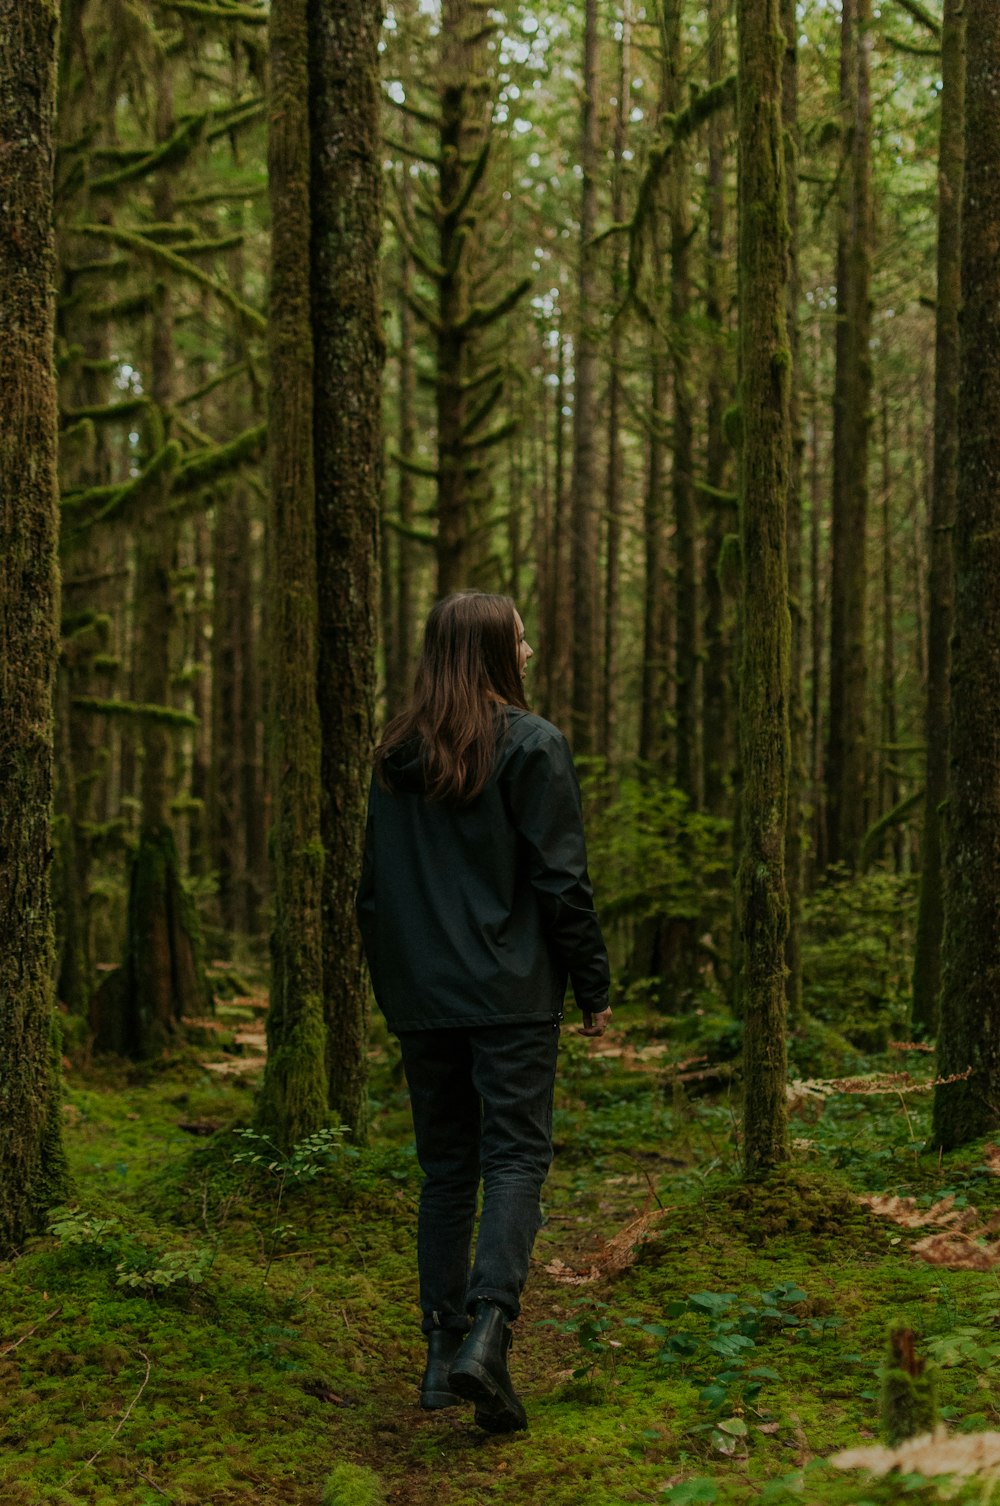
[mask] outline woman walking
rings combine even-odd
[[[559,1028],[568,978],[583,1017],[582,1034],[601,1035],[610,1015],[608,962],[588,878],[579,791],[569,749],[562,733],[525,706],[523,676],[532,652],[510,598],[469,591],[445,597],[430,613],[411,705],[388,726],[376,754],[358,913],[376,999],[401,1046],[423,1181],[417,1225],[420,1301],[429,1354],[420,1392],[424,1408],[441,1408],[471,1398],[479,1426],[496,1433],[525,1428],[526,1413],[510,1381],[506,1358],[540,1216],[540,1191],[552,1159],[551,1114]],[[473,1263],[469,1266],[479,1180],[484,1200]]]

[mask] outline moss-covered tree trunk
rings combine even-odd
[[[270,668],[267,725],[273,816],[272,847],[274,895],[271,997],[267,1020],[268,1058],[257,1114],[258,1122],[287,1146],[326,1124],[329,1116],[323,988],[322,888],[324,855],[320,819],[321,729],[317,697],[317,646],[316,523],[313,453],[313,352],[310,299],[310,181],[308,0],[272,0],[270,19],[271,92],[268,167],[273,226],[269,318],[269,465],[267,650]]]
[[[827,751],[827,862],[857,865],[866,825],[867,724],[866,563],[869,427],[872,373],[870,351],[871,318],[870,297],[872,242],[871,158],[871,112],[869,76],[871,0],[841,0],[841,99],[842,137],[847,158],[843,168],[837,260],[837,323],[834,409],[829,725]]]
[[[878,819],[880,823],[888,818],[900,802],[900,784],[898,768],[898,716],[896,673],[895,610],[893,583],[892,512],[893,480],[888,396],[883,394],[881,422],[882,427],[881,544],[881,704]],[[896,873],[902,872],[903,844],[903,828],[899,821],[888,820],[885,830]]]
[[[386,712],[390,718],[403,709],[409,691],[415,643],[415,552],[418,547],[403,531],[393,541],[395,555],[391,599],[387,603],[392,616],[384,635]],[[397,360],[397,404],[398,444],[400,455],[412,455],[416,447],[416,372],[413,325],[414,318],[410,305],[413,289],[412,265],[405,248],[401,246],[399,260],[399,348]],[[396,488],[396,512],[402,531],[413,527],[416,500],[415,476],[406,466],[399,466]],[[412,214],[412,189],[409,174],[404,172],[400,191],[405,213]],[[383,531],[383,582],[390,573],[385,547],[390,541],[388,531]],[[411,118],[404,118],[404,143],[409,139]]]
[[[728,457],[723,418],[731,396],[726,320],[729,298],[726,258],[726,135],[731,123],[728,111],[715,110],[707,121],[707,230],[704,267],[705,311],[711,334],[707,373],[706,468],[708,520],[705,530],[703,695],[701,725],[703,744],[702,758],[705,808],[718,816],[728,811],[733,760],[732,633],[722,575],[726,538],[735,531],[735,514],[720,494],[726,489]],[[710,0],[708,11],[708,66],[710,87],[720,84],[725,75],[727,0]]]
[[[691,294],[689,199],[686,153],[683,143],[678,140],[671,155],[666,195],[669,232],[669,309],[672,389],[671,488],[673,505],[675,577],[674,603],[676,760],[676,780],[694,810],[700,808],[703,798],[700,725],[701,656],[699,523],[694,491],[694,401],[690,368],[689,329]],[[684,59],[684,0],[662,0],[662,109],[674,117],[685,104]]]
[[[597,315],[597,248],[593,245],[597,215],[597,184],[601,169],[598,140],[598,0],[585,0],[581,111],[580,165],[582,173],[577,261],[577,320],[574,341],[574,390],[570,568],[572,589],[572,739],[575,752],[583,756],[595,751],[599,687],[598,530],[597,490],[598,372],[599,351],[594,325]]]
[[[184,886],[171,820],[175,729],[168,714],[141,718],[140,832],[131,862],[123,965],[100,986],[90,1006],[96,1049],[120,1052],[138,1060],[152,1057],[169,1044],[184,1016],[201,1015],[212,1005],[203,969],[199,923],[194,903]],[[171,700],[171,642],[175,608],[171,576],[177,543],[177,529],[169,511],[173,464],[165,463],[145,493],[137,540],[136,593],[137,638],[136,699],[141,705],[169,709]],[[150,414],[147,427],[149,456],[172,453],[166,443],[170,411],[175,395],[174,307],[170,286],[164,286],[153,313],[150,364]],[[156,141],[169,141],[175,129],[170,66],[165,63],[157,83]],[[158,222],[167,224],[174,215],[169,174],[159,175],[151,197]]]
[[[226,932],[246,935],[251,929],[251,889],[247,858],[247,825],[252,813],[246,802],[244,719],[253,712],[246,695],[252,651],[250,555],[247,529],[249,500],[246,488],[238,482],[220,488],[214,508],[212,621],[212,741],[210,799],[212,866],[216,875],[219,918]]]
[[[620,690],[618,668],[619,646],[619,611],[624,460],[621,429],[624,400],[621,365],[623,344],[622,321],[615,319],[611,331],[608,354],[606,509],[607,519],[604,594],[604,631],[599,752],[606,760],[613,757]],[[626,216],[624,167],[631,78],[631,19],[630,0],[625,0],[619,49],[613,138],[612,221],[622,223]],[[612,298],[617,308],[624,294],[624,251],[620,237],[616,237],[611,272]]]
[[[941,976],[941,940],[943,924],[943,806],[947,795],[950,639],[954,587],[952,545],[958,472],[959,384],[959,312],[961,297],[961,210],[964,156],[965,0],[945,0],[942,22],[942,86],[938,186],[937,292],[933,491],[931,501],[925,730],[927,746],[920,889],[912,987],[912,1024],[930,1035],[937,1031]]]
[[[944,1076],[974,1068],[971,1078],[936,1089],[933,1136],[935,1145],[949,1149],[1000,1126],[1000,689],[1000,383],[1000,255],[1000,174],[1000,11],[992,0],[965,0],[967,35],[965,166],[962,210],[959,444],[955,547],[955,591],[951,681],[950,758],[939,1071]]]
[[[661,762],[665,754],[667,695],[666,589],[667,579],[664,504],[665,443],[663,433],[664,411],[668,386],[667,362],[658,331],[650,330],[651,359],[650,392],[645,485],[643,504],[643,532],[645,575],[643,603],[643,645],[640,692],[639,758],[647,763]],[[658,266],[654,231],[653,262]]]
[[[54,929],[49,885],[53,775],[53,684],[58,651],[59,580],[58,575],[57,409],[53,358],[55,261],[52,215],[58,6],[51,0],[0,0],[0,119],[4,144],[0,156],[0,491],[0,1258],[15,1249],[65,1191],[66,1170],[61,1143],[58,1060],[54,1020]]]
[[[789,395],[791,364],[786,325],[788,235],[781,106],[782,37],[779,26],[778,0],[738,0],[739,72],[739,284],[742,435],[740,508],[743,579],[740,682],[741,848],[737,871],[737,909],[742,959],[741,1003],[745,1023],[744,1100],[744,1152],[747,1175],[758,1176],[787,1158],[785,948],[787,925],[784,852],[789,753],[789,628],[786,543],[788,486],[791,458]]]
[[[808,719],[806,714],[804,672],[805,648],[802,501],[803,440],[799,394],[801,374],[799,323],[800,278],[798,223],[798,30],[795,0],[780,0],[779,18],[784,40],[782,75],[782,113],[785,147],[785,168],[789,233],[789,272],[787,292],[788,337],[792,360],[790,407],[791,453],[787,513],[787,538],[790,618],[791,625],[789,722],[790,732],[789,784],[785,846],[785,868],[789,913],[788,936],[786,946],[786,994],[792,1022],[800,1019],[802,1006],[801,922],[805,848]]]
[[[378,60],[381,9],[376,0],[343,0],[333,8],[315,0],[310,7],[310,100],[316,534],[319,616],[318,699],[322,731],[323,977],[330,1109],[361,1138],[366,1126],[367,983],[354,907],[360,869],[373,746],[377,596],[377,544],[382,476],[381,379],[384,352],[380,321],[379,248],[382,216]]]
[[[544,714],[558,725],[566,725],[570,712],[570,631],[569,502],[566,496],[566,408],[568,395],[566,375],[566,344],[561,327],[557,324],[554,332],[555,360],[552,418],[552,500],[547,569],[544,586],[539,592],[542,641],[546,650],[539,660]]]

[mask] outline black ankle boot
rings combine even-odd
[[[480,1301],[477,1305],[474,1323],[460,1350],[448,1376],[448,1383],[452,1391],[476,1403],[475,1422],[489,1432],[504,1433],[526,1429],[527,1423],[526,1412],[512,1385],[508,1371],[507,1356],[513,1338],[503,1310],[491,1301]]]
[[[440,1409],[460,1404],[462,1398],[450,1388],[448,1380],[449,1370],[454,1363],[464,1337],[464,1333],[436,1327],[427,1335],[427,1362],[420,1388],[420,1405],[425,1409]]]

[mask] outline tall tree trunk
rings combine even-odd
[[[598,136],[598,0],[585,0],[580,164],[582,169],[578,255],[577,325],[574,346],[574,382],[571,579],[572,587],[572,744],[577,755],[591,754],[595,747],[597,708],[598,622],[597,601],[598,560],[597,465],[597,390],[599,350],[594,325],[597,315],[597,248],[593,245],[597,214],[597,181],[601,170]]]
[[[821,343],[818,322],[812,330],[813,356],[813,385],[810,397],[810,613],[810,665],[811,677],[810,716],[812,736],[810,762],[813,802],[810,883],[815,886],[827,869],[823,725],[823,646],[825,639],[825,597],[823,586],[821,538],[822,511],[824,495],[821,462],[819,369]]]
[[[896,689],[891,502],[892,482],[888,397],[883,395],[882,412],[882,552],[881,565],[882,631],[881,715],[880,720],[882,749],[880,763],[879,818],[887,815],[899,804],[898,751]],[[900,873],[902,866],[902,827],[897,823],[892,827],[891,842],[895,871]]]
[[[1000,156],[1000,11],[993,0],[965,0],[967,59],[964,185],[963,189],[958,482],[955,535],[955,586],[950,709],[950,769],[939,1062],[942,1077],[974,1068],[971,1078],[935,1090],[933,1140],[941,1148],[964,1144],[1000,1124],[1000,792],[1000,386],[995,378],[1000,360],[1000,179],[995,168]]]
[[[609,352],[609,375],[607,425],[608,445],[606,491],[607,524],[604,602],[604,638],[601,729],[598,749],[605,759],[612,758],[617,718],[619,626],[618,622],[621,539],[621,517],[624,471],[621,435],[621,412],[623,401],[621,366],[622,348],[622,323],[617,317],[612,325]],[[625,218],[624,160],[631,78],[631,25],[630,0],[625,0],[622,22],[613,137],[614,173],[612,183],[612,220],[620,224]],[[624,291],[624,254],[620,237],[615,238],[612,268],[612,298],[617,313]]]
[[[52,215],[58,7],[50,0],[0,0],[0,114],[5,146],[0,155],[0,288],[0,648],[0,979],[0,1258],[9,1255],[38,1225],[46,1210],[65,1195],[67,1176],[62,1146],[53,987],[54,935],[49,879],[53,774],[53,685],[59,645],[57,410],[53,356],[55,261]]]
[[[857,865],[867,815],[866,640],[866,546],[868,507],[869,408],[871,399],[870,296],[872,228],[871,179],[871,117],[869,70],[871,0],[841,0],[841,102],[843,137],[850,159],[845,163],[837,259],[837,348],[834,413],[830,683],[830,714],[827,763],[828,862]]]
[[[546,715],[558,725],[564,725],[570,711],[568,684],[571,666],[569,620],[571,609],[571,593],[569,589],[569,502],[566,496],[566,424],[564,410],[567,394],[565,342],[561,328],[556,328],[556,362],[553,419],[553,449],[554,453],[552,515],[550,543],[550,568],[547,578],[547,591],[541,606],[544,629],[542,668]]]
[[[791,360],[786,331],[788,235],[781,107],[781,59],[774,41],[779,32],[778,0],[738,0],[739,68],[739,238],[742,453],[741,457],[742,659],[740,672],[741,852],[737,873],[738,911],[742,958],[741,1004],[745,1022],[744,1152],[747,1175],[757,1177],[787,1158],[785,948],[787,925],[784,855],[789,752],[789,626],[786,542],[791,446],[789,403]]]
[[[647,454],[643,518],[645,577],[639,742],[639,758],[646,763],[662,762],[665,749],[667,645],[666,638],[666,556],[664,514],[664,481],[665,449],[663,425],[667,388],[667,364],[658,332],[650,329],[652,354]],[[654,266],[657,261],[654,231]]]
[[[787,292],[787,324],[792,363],[789,403],[791,447],[787,516],[788,590],[791,622],[789,723],[790,731],[790,754],[785,856],[785,870],[789,915],[786,949],[786,993],[791,1020],[798,1021],[802,1012],[801,922],[805,845],[805,811],[808,722],[804,694],[805,626],[803,565],[802,488],[803,438],[799,397],[801,370],[799,323],[800,278],[798,224],[798,29],[795,0],[780,0],[780,23],[785,42],[782,71],[782,104],[789,241],[789,270]]]
[[[378,61],[381,9],[375,0],[342,0],[336,7],[310,0],[310,104],[312,224],[311,300],[313,317],[316,532],[319,613],[318,700],[322,730],[323,978],[330,1108],[359,1140],[366,1133],[368,987],[353,904],[361,866],[367,796],[373,752],[379,510],[382,478],[381,384],[384,350],[380,322],[379,247],[382,217]]]
[[[414,604],[415,568],[414,551],[418,546],[401,531],[396,541],[395,612],[392,635],[386,644],[386,710],[390,718],[402,710],[409,690],[415,638]],[[413,317],[409,301],[412,291],[412,272],[409,258],[403,250],[400,259],[399,351],[398,364],[398,416],[399,452],[405,456],[412,455],[416,447],[416,375],[414,353]],[[395,504],[397,516],[404,530],[412,526],[415,506],[415,477],[407,467],[399,466]],[[404,204],[409,210],[410,179],[405,174],[402,193]],[[383,575],[389,568],[383,562]]]
[[[687,176],[684,146],[677,142],[671,155],[667,194],[670,253],[669,312],[671,339],[672,409],[671,477],[676,575],[674,602],[676,753],[676,780],[694,810],[702,804],[701,742],[699,732],[699,712],[701,669],[700,644],[698,520],[693,480],[693,401],[689,372],[688,327],[691,298]],[[663,109],[675,116],[683,106],[683,0],[663,0]]]
[[[212,1006],[202,962],[200,927],[193,900],[184,887],[171,821],[175,729],[171,712],[171,640],[175,608],[171,575],[175,562],[178,530],[168,510],[172,477],[180,451],[167,435],[175,395],[174,304],[169,282],[164,287],[153,316],[150,362],[150,415],[147,426],[149,457],[164,457],[145,493],[137,534],[136,597],[137,627],[136,700],[158,710],[141,718],[140,829],[138,843],[129,868],[125,955],[121,968],[104,980],[90,1004],[96,1049],[116,1051],[135,1059],[150,1059],[172,1041],[182,1017],[203,1014]],[[175,128],[170,64],[165,64],[156,87],[156,140],[168,142]],[[169,173],[160,173],[153,190],[153,210],[159,224],[173,219],[173,196]]]
[[[706,539],[703,698],[702,723],[703,749],[702,756],[705,808],[713,814],[723,815],[728,807],[733,758],[731,632],[721,570],[727,537],[734,532],[735,519],[723,497],[727,476],[727,445],[724,430],[724,414],[730,398],[725,313],[730,298],[725,276],[726,202],[726,139],[728,112],[715,110],[707,122],[708,169],[707,252],[704,272],[706,317],[711,331],[707,385],[706,479],[709,489]],[[708,19],[709,87],[721,84],[726,70],[726,20],[729,0],[710,0]]]
[[[320,820],[321,729],[317,697],[317,636],[316,517],[313,454],[313,348],[310,312],[310,181],[308,0],[272,0],[270,16],[271,97],[268,170],[273,229],[268,336],[270,375],[268,411],[270,484],[267,639],[269,674],[268,740],[273,812],[274,909],[271,998],[267,1019],[268,1059],[257,1111],[258,1122],[287,1146],[325,1126],[329,1117],[323,984],[323,845]]]
[[[961,303],[961,210],[964,157],[965,31],[965,0],[945,0],[942,24],[942,90],[939,158],[933,491],[931,504],[928,585],[929,598],[925,732],[927,744],[920,889],[912,987],[912,1017],[914,1026],[929,1034],[936,1034],[941,983],[941,941],[943,921],[943,807],[947,795],[950,641],[954,589],[952,543],[958,475],[959,394],[959,311]]]

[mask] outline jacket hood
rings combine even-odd
[[[386,758],[383,767],[385,777],[391,788],[398,793],[424,793],[426,786],[426,780],[422,753],[419,743],[415,740],[391,751]]]

